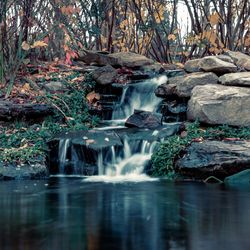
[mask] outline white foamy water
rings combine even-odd
[[[158,86],[168,81],[166,76],[160,76],[160,77],[134,84],[130,84],[126,89],[124,89],[122,97],[119,105],[114,109],[113,113],[112,120],[121,120],[126,119],[133,114],[135,109],[137,110],[141,110],[153,112],[156,112],[159,105],[161,101],[161,99],[155,96],[154,91]]]
[[[99,182],[112,183],[116,183],[133,182],[146,182],[159,181],[159,179],[150,177],[145,174],[139,174],[141,175],[135,174],[127,174],[129,175],[125,175],[115,176],[115,177],[103,175],[101,176],[91,176],[83,179],[83,182]]]

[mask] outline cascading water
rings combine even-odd
[[[155,96],[154,92],[157,86],[167,81],[167,76],[162,76],[160,77],[151,79],[143,82],[131,84],[124,89],[120,103],[115,107],[113,112],[112,119],[113,122],[120,121],[125,121],[129,116],[133,114],[134,110],[141,110],[153,112],[156,112],[159,105],[161,101],[161,99]]]
[[[98,169],[102,169],[99,173],[99,176],[103,174],[107,176],[124,176],[128,175],[132,176],[136,175],[140,175],[143,173],[145,166],[149,161],[152,155],[154,149],[158,142],[150,142],[146,140],[142,140],[138,142],[131,141],[128,137],[123,142],[123,153],[121,157],[118,151],[116,154],[114,147],[112,150],[112,154],[110,164],[107,165],[104,170],[103,162],[99,162],[99,155],[98,158]],[[126,87],[123,92],[120,103],[116,106],[113,112],[112,121],[113,124],[117,124],[122,121],[123,122],[131,115],[132,115],[135,109],[147,111],[156,112],[161,100],[155,96],[154,91],[157,87],[159,85],[167,81],[167,76],[162,76],[150,80],[138,83],[132,84]]]
[[[139,138],[132,138],[129,133],[120,138],[119,132],[117,137],[122,141],[118,146],[113,146],[105,147],[105,150],[97,150],[96,163],[99,177],[114,178],[114,177],[118,178],[131,176],[137,178],[143,176],[144,169],[150,159],[154,149],[158,142],[153,140],[148,140],[142,136]],[[135,109],[147,111],[156,112],[161,101],[161,99],[155,96],[154,91],[158,85],[159,85],[167,81],[166,76],[161,76],[161,77],[138,83],[131,84],[124,88],[120,103],[116,105],[114,109],[111,124],[112,125],[95,131],[103,132],[101,130],[106,132],[115,131],[115,132],[120,130],[114,130],[114,126],[120,123],[133,114]],[[59,150],[60,172],[62,174],[66,173],[64,167],[67,160],[67,153],[70,147],[70,149],[74,159],[78,159],[80,153],[73,152],[74,150],[73,144],[67,139],[60,140]],[[152,136],[156,136],[160,132],[156,131],[147,131]],[[94,140],[86,136],[82,138],[90,143]],[[109,137],[107,136],[103,140],[109,143]],[[81,172],[74,170],[73,174],[81,174]],[[91,177],[87,180],[93,180],[97,177]],[[86,156],[82,162],[91,157]],[[75,165],[79,165],[78,164],[75,160]]]
[[[65,165],[67,161],[67,153],[70,146],[70,139],[62,139],[61,141],[60,139],[59,146],[59,169],[60,173],[64,173],[65,171]]]

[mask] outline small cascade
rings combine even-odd
[[[67,157],[68,150],[70,146],[70,139],[62,139],[61,141],[60,139],[59,146],[59,153],[58,151],[59,159],[59,173],[63,174],[65,171],[65,166],[68,160]]]
[[[126,139],[125,138],[122,156],[114,157],[111,164],[108,164],[105,168],[105,175],[110,176],[115,176],[135,174],[141,174],[144,172],[145,166],[150,159],[154,149],[158,142],[150,142],[145,140],[137,142],[128,142],[130,141]],[[129,147],[129,143],[130,143],[134,146]],[[119,153],[118,153],[113,155],[119,155]]]
[[[61,139],[58,146],[59,165],[58,170],[60,174],[91,175],[98,175],[102,177],[109,178],[128,176],[142,176],[145,171],[150,164],[150,160],[156,146],[165,135],[168,136],[164,127],[159,131],[132,129],[114,126],[118,124],[133,114],[135,109],[154,112],[157,112],[161,99],[155,96],[154,91],[158,85],[166,82],[166,75],[160,77],[138,83],[130,84],[123,89],[120,103],[115,108],[113,112],[111,126],[94,130],[84,131],[79,136],[77,133],[67,134],[67,139]]]
[[[121,100],[119,104],[115,106],[112,117],[112,120],[124,121],[131,115],[132,115],[135,109],[153,112],[156,112],[159,105],[162,99],[156,97],[154,93],[155,89],[161,84],[167,81],[167,76],[162,76],[160,77],[151,79],[143,82],[131,84],[125,88],[122,95]]]

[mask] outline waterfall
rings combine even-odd
[[[110,165],[109,163],[106,167],[105,175],[112,176],[116,176],[134,174],[142,174],[144,170],[145,165],[150,159],[154,149],[157,144],[157,142],[150,142],[146,140],[139,142],[138,146],[133,148],[133,151],[131,153],[131,147],[129,145],[129,140],[126,139],[124,140],[123,157],[114,157],[114,159]],[[136,142],[132,142],[130,143],[137,144]],[[120,154],[115,154],[118,155]]]
[[[84,140],[80,142],[81,148],[76,152],[76,148],[73,139],[61,139],[59,145],[59,159],[60,165],[59,172],[64,175],[65,171],[65,164],[70,160],[74,162],[73,171],[71,168],[71,173],[76,174],[84,174],[83,168],[89,169],[94,163],[97,169],[92,171],[102,177],[111,178],[118,178],[131,176],[135,177],[142,176],[145,170],[145,168],[149,163],[154,150],[156,146],[159,142],[158,137],[159,131],[146,130],[138,137],[129,136],[135,132],[126,132],[128,129],[124,132],[124,128],[115,128],[112,125],[117,124],[122,121],[124,122],[126,118],[133,114],[135,109],[154,112],[157,112],[161,99],[155,96],[154,91],[158,85],[164,83],[167,79],[165,75],[160,77],[149,80],[143,82],[130,84],[123,89],[123,93],[120,102],[115,107],[113,112],[111,126],[94,130],[88,131],[89,134],[82,137]],[[95,141],[92,138],[94,132],[101,135],[96,137],[96,140],[100,140],[96,146],[96,148],[90,144],[83,144],[86,137],[89,142]],[[109,144],[110,140],[109,136],[115,133],[116,134],[115,139],[121,141],[116,146]],[[145,135],[149,135],[150,139],[145,138]],[[105,136],[101,133],[107,133]],[[71,157],[67,156],[71,153]]]
[[[161,99],[155,96],[154,92],[157,86],[167,81],[167,76],[162,76],[160,77],[151,79],[143,82],[131,84],[125,88],[122,95],[121,100],[119,104],[115,106],[112,117],[112,121],[124,121],[131,115],[132,115],[135,109],[153,112],[156,112],[159,105],[161,101]]]
[[[64,174],[65,170],[65,165],[68,160],[67,157],[67,153],[70,146],[70,139],[61,139],[59,143],[59,154],[58,152],[59,158],[59,173]]]

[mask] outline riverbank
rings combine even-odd
[[[249,144],[250,130],[248,125],[249,113],[246,108],[249,100],[248,91],[248,56],[234,62],[233,56],[213,57],[190,61],[181,69],[174,66],[165,66],[155,63],[151,60],[132,53],[115,57],[99,54],[90,61],[91,57],[82,57],[76,65],[71,67],[58,64],[52,66],[48,65],[40,72],[33,68],[29,78],[20,80],[7,104],[5,100],[1,101],[4,112],[0,112],[2,121],[0,125],[1,134],[0,151],[0,179],[36,179],[45,178],[52,172],[57,174],[60,164],[71,167],[64,173],[71,173],[76,160],[82,163],[80,167],[86,163],[86,171],[80,170],[82,174],[97,174],[109,165],[109,160],[118,165],[124,164],[119,157],[130,157],[131,162],[140,160],[146,172],[150,175],[167,177],[173,180],[180,178],[191,180],[211,180],[222,181],[227,177],[250,168]],[[65,134],[70,131],[86,131],[96,126],[99,120],[111,120],[107,132],[97,132],[93,130],[82,135],[83,139],[74,138],[73,147],[69,146],[71,142],[59,136],[57,141],[53,140],[58,133]],[[210,89],[217,87],[216,95],[209,96]],[[73,148],[78,152],[76,156],[71,155]],[[191,122],[186,119],[202,121],[201,125],[197,122]],[[127,149],[126,143],[133,144],[130,150]],[[86,158],[82,153],[93,155]],[[60,159],[59,151],[65,154]],[[138,159],[132,156],[141,153]],[[131,171],[131,167],[126,166],[126,171]],[[102,65],[88,65],[97,62]],[[119,126],[124,130],[115,131]],[[157,78],[160,74],[165,77]],[[202,103],[203,98],[207,103]],[[103,142],[98,142],[103,137]],[[68,147],[71,153],[67,153]],[[125,126],[133,129],[126,129]]]

